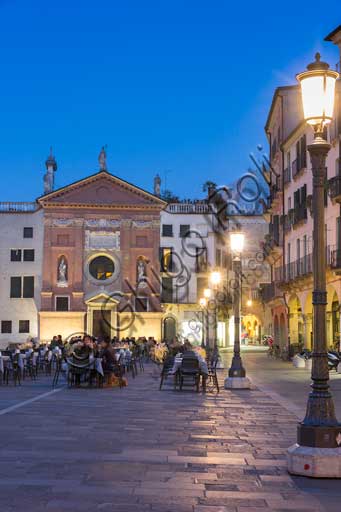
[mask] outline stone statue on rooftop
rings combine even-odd
[[[103,146],[101,150],[98,158],[100,169],[100,171],[107,171],[107,165],[106,161],[107,157],[106,152],[106,146]]]

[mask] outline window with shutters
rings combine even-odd
[[[181,238],[190,237],[190,225],[182,225],[181,223],[180,227],[180,231],[179,235]]]
[[[12,333],[12,321],[8,320],[2,320],[1,323],[1,333],[3,334],[7,334]]]
[[[32,276],[24,276],[23,279],[23,298],[34,298],[34,277]]]
[[[22,253],[21,249],[11,249],[10,258],[11,262],[18,262],[22,260]]]
[[[34,249],[24,249],[23,254],[23,261],[28,262],[33,262],[35,259],[35,253]]]
[[[24,227],[23,230],[23,238],[33,238],[33,227]]]
[[[30,331],[30,321],[28,320],[19,320],[19,333],[29,333]]]
[[[206,272],[207,270],[207,248],[205,247],[196,247],[195,252],[196,250],[196,257],[195,255],[196,263],[196,272]]]
[[[166,224],[162,224],[162,236],[169,237],[173,237],[173,225]]]
[[[22,278],[18,276],[16,276],[10,278],[10,298],[21,298],[22,294]]]
[[[304,136],[300,139],[300,169],[306,168],[307,164],[307,152],[306,139],[306,135],[302,135]]]

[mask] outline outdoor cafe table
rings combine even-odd
[[[201,374],[208,375],[208,367],[206,362],[202,357],[198,356],[197,356],[199,363],[199,369],[201,373]],[[182,357],[178,354],[175,358],[172,370],[171,374],[175,374],[180,368],[181,370],[182,361]]]
[[[70,366],[82,368],[87,369],[93,369],[97,371],[102,377],[104,377],[104,373],[102,363],[102,358],[99,357],[95,358],[91,356],[90,355],[89,364],[84,366],[80,365],[79,366],[72,361],[72,357],[66,358],[67,366],[67,371],[69,371]]]

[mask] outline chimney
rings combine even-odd
[[[158,173],[154,178],[154,194],[155,196],[160,197],[161,193],[161,179]]]
[[[324,40],[329,42],[333,42],[339,49],[339,54],[338,71],[340,74],[341,70],[341,25],[340,25],[335,29],[330,33],[330,34],[326,36]]]
[[[54,190],[54,173],[57,169],[57,163],[54,156],[53,157],[52,146],[50,149],[50,154],[47,159],[45,163],[47,171],[44,175],[44,194],[48,194]]]

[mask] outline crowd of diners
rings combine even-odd
[[[19,350],[28,349],[38,350],[45,348],[54,352],[58,352],[66,358],[74,357],[80,360],[84,360],[92,358],[101,358],[103,370],[107,372],[112,371],[117,364],[119,359],[120,353],[126,356],[141,357],[146,361],[150,360],[161,365],[168,357],[185,357],[189,356],[198,358],[201,368],[208,355],[205,349],[191,344],[187,339],[180,341],[177,337],[168,342],[164,341],[160,342],[156,341],[154,337],[129,337],[119,338],[115,336],[111,339],[108,337],[102,337],[96,338],[85,333],[83,336],[73,336],[63,340],[62,335],[55,335],[49,343],[40,343],[38,339],[32,339],[22,344],[12,344],[8,348],[14,352]]]

